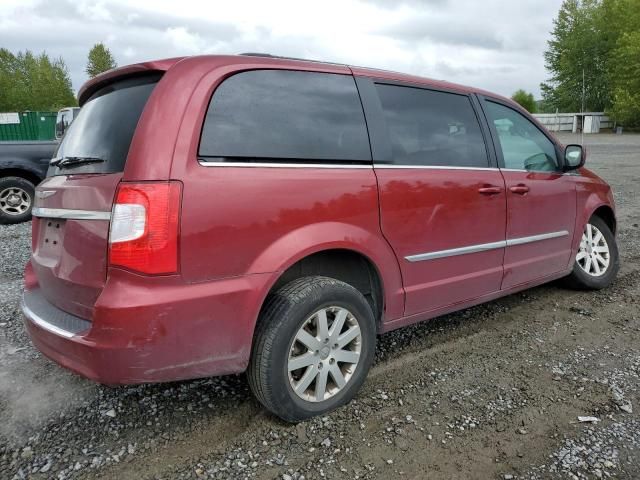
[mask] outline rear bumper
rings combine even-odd
[[[22,303],[22,309],[27,330],[35,346],[50,359],[83,376],[101,383],[113,385],[171,381],[243,372],[248,364],[254,327],[270,275],[252,275],[192,285],[181,284],[175,279],[141,277],[128,272],[115,272],[109,279],[95,307],[92,322],[65,313],[46,300],[37,287],[24,292]]]

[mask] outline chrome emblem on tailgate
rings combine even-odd
[[[56,192],[57,191],[47,190],[36,190],[35,194],[36,198],[40,199],[44,199],[53,196]]]

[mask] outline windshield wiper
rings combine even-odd
[[[100,163],[105,161],[104,159],[96,157],[80,156],[70,156],[56,159],[55,159],[50,162],[50,166],[56,166],[59,168],[69,167],[83,164],[96,163]]]

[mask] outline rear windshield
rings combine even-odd
[[[151,93],[161,77],[160,73],[120,80],[108,85],[95,92],[83,106],[61,141],[54,160],[75,159],[76,163],[58,167],[49,167],[48,176],[84,173],[114,173],[123,171],[133,135],[144,107]],[[94,159],[90,162],[77,162],[78,159]]]

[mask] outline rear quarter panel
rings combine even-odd
[[[260,68],[277,68],[350,74],[348,67],[305,64],[284,61],[278,63],[222,57],[210,66],[210,71],[202,76],[193,90],[183,114],[179,132],[176,140],[170,177],[183,182],[180,256],[183,280],[191,283],[250,274],[274,273],[268,281],[272,286],[283,271],[303,257],[322,250],[337,248],[353,250],[367,256],[374,264],[380,273],[385,295],[385,318],[396,318],[402,315],[404,299],[399,268],[395,255],[380,233],[377,184],[373,168],[283,168],[261,167],[206,167],[198,162],[197,153],[202,125],[213,90],[226,78],[239,71]]]
[[[243,167],[202,167],[194,160],[184,181],[181,232],[181,255],[182,275],[187,282],[198,282],[241,275],[281,272],[309,254],[328,249],[349,249],[363,254],[373,262],[380,272],[386,295],[387,315],[398,316],[403,312],[402,288],[397,262],[389,246],[380,235],[379,228],[376,180],[372,169],[263,168]],[[274,275],[271,280],[274,284],[279,275]]]

